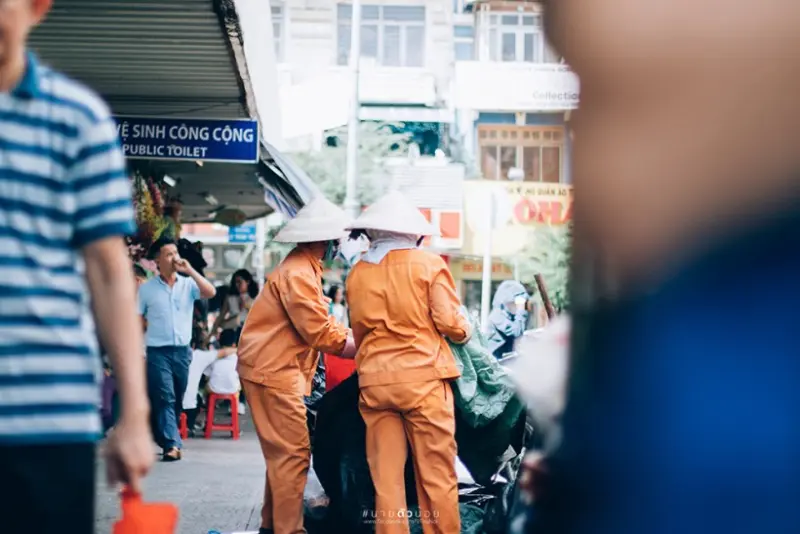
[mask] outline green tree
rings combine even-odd
[[[385,166],[386,158],[393,155],[406,153],[410,137],[408,133],[400,132],[401,125],[378,122],[362,122],[359,126],[358,175],[357,196],[362,205],[368,205],[378,198],[384,191],[387,170]],[[338,204],[344,203],[346,190],[347,126],[329,132],[329,138],[336,139],[335,146],[330,146],[326,143],[320,150],[292,153],[292,158],[320,188],[327,198]]]
[[[571,224],[561,226],[541,226],[532,231],[532,238],[530,242],[515,258],[518,266],[520,281],[531,286],[536,287],[534,275],[541,274],[551,301],[555,308],[559,310],[566,309],[569,305],[568,285],[571,256]]]

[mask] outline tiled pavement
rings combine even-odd
[[[213,440],[189,439],[184,447],[184,460],[173,463],[156,463],[145,483],[144,496],[147,501],[167,501],[176,504],[180,510],[180,522],[177,534],[205,534],[214,530],[223,533],[257,531],[260,521],[260,508],[265,475],[263,458],[251,423],[247,417],[245,422],[243,436],[237,441],[232,441],[227,433],[219,432]],[[109,534],[119,514],[119,500],[117,494],[109,490],[105,482],[104,466],[99,464],[96,521],[96,534]]]

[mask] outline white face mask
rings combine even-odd
[[[339,255],[347,264],[352,266],[357,260],[362,252],[368,247],[368,240],[362,236],[357,239],[346,238],[341,241]]]

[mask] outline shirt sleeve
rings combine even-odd
[[[193,302],[201,299],[201,293],[199,287],[197,283],[194,279],[190,277],[186,279],[190,282],[190,296]]]
[[[442,265],[438,266],[433,277],[430,293],[430,302],[431,316],[438,331],[454,343],[465,343],[471,335],[471,328],[467,318],[461,311],[461,304],[455,290],[455,283],[451,274],[442,260]]]
[[[106,111],[103,116],[93,119],[92,123],[82,129],[79,150],[68,171],[68,176],[75,207],[73,222],[72,244],[76,248],[82,248],[95,241],[109,237],[131,235],[136,229],[131,194],[131,185],[127,174],[124,156],[119,142],[115,123]]]
[[[144,284],[139,287],[137,294],[137,302],[139,313],[140,315],[145,316],[147,311],[146,301],[144,297],[145,293]]]
[[[291,273],[282,277],[281,282],[280,298],[294,327],[309,346],[319,351],[339,356],[344,350],[349,331],[345,326],[337,322],[333,316],[329,315],[328,308],[323,302],[323,297],[318,283],[307,274],[302,273]]]

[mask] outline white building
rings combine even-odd
[[[366,0],[362,5],[361,117],[373,120],[438,123],[447,126],[441,144],[444,149],[474,169],[472,174],[485,179],[507,179],[510,168],[522,169],[525,181],[569,183],[570,136],[567,127],[570,111],[578,106],[579,80],[545,42],[540,3],[520,0]],[[343,0],[272,0],[274,34],[280,74],[283,136],[290,148],[320,145],[323,131],[344,125],[347,120],[351,79],[347,64],[350,47],[351,4]]]

